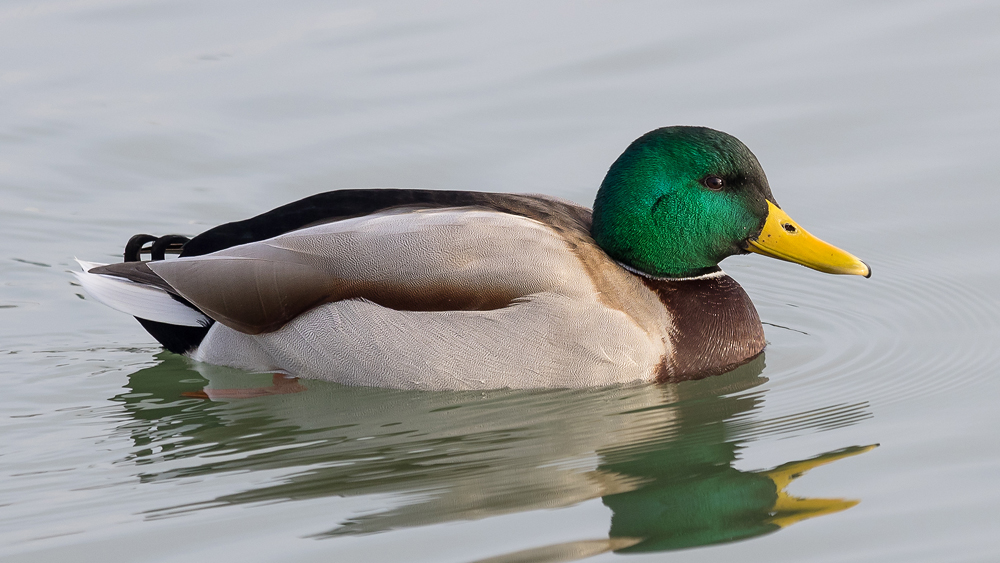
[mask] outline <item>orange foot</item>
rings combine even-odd
[[[244,399],[283,394],[298,393],[308,389],[299,383],[297,378],[289,378],[282,374],[273,374],[271,386],[267,387],[228,389],[214,389],[206,388],[200,391],[190,392],[182,392],[181,396],[185,397],[215,400],[216,399]]]

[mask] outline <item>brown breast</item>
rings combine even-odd
[[[748,295],[737,282],[721,271],[717,274],[681,281],[643,278],[645,285],[657,294],[663,304],[673,314],[674,324],[671,333],[673,352],[665,356],[657,370],[657,382],[672,382],[700,378],[726,372],[752,359],[764,349],[765,343],[763,328],[756,310]]]

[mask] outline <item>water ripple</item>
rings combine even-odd
[[[852,402],[861,397],[869,401],[895,402],[932,394],[944,383],[951,387],[972,385],[989,375],[988,369],[998,358],[993,346],[999,309],[994,299],[970,284],[920,263],[892,257],[880,257],[875,266],[876,277],[868,281],[816,275],[806,270],[789,275],[775,275],[772,268],[756,267],[734,272],[750,293],[765,324],[768,338],[768,372],[781,392],[822,396],[825,402]]]

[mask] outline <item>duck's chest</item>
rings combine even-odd
[[[748,361],[759,354],[765,347],[764,332],[757,312],[750,298],[737,282],[720,270],[700,277],[681,280],[668,280],[643,278],[643,283],[656,297],[669,314],[671,320],[669,330],[670,345],[656,372],[656,381],[669,382],[693,379],[726,372]]]

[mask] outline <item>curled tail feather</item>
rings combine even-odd
[[[133,275],[134,268],[124,268],[122,264],[109,265],[77,260],[83,270],[74,274],[87,294],[97,301],[114,309],[134,316],[146,330],[166,348],[175,353],[189,352],[198,346],[214,321],[185,300],[167,290],[169,286],[161,280],[153,280],[161,283],[147,283]],[[178,252],[189,239],[179,235],[169,235],[161,237],[140,234],[131,238],[126,246],[124,255],[126,264],[140,261],[140,253],[149,252],[152,260],[163,260],[166,252]],[[153,243],[147,250],[142,247],[148,243]]]

